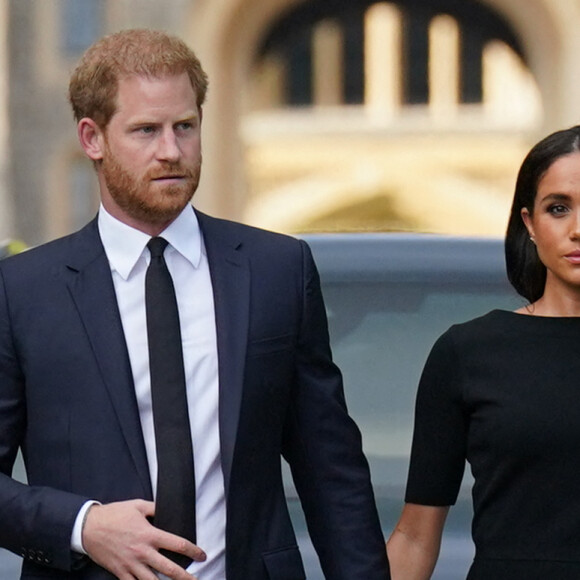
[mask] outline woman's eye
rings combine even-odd
[[[568,212],[568,207],[562,204],[555,204],[548,207],[548,212],[553,215],[560,215],[564,214]]]

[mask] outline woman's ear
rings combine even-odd
[[[83,118],[78,122],[77,131],[79,141],[86,155],[93,161],[98,161],[103,158],[104,138],[104,133],[94,120],[90,118]]]
[[[523,221],[525,225],[531,240],[534,242],[535,238],[531,215],[530,214],[529,209],[525,207],[521,209],[521,216]]]

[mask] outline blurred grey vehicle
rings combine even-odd
[[[466,238],[419,234],[356,234],[304,235],[312,249],[320,272],[327,309],[334,357],[344,374],[347,405],[362,431],[365,451],[369,460],[378,507],[385,536],[389,535],[398,518],[402,506],[411,441],[415,393],[423,365],[436,338],[452,324],[472,318],[495,308],[514,310],[523,303],[508,284],[505,273],[502,241],[498,239]],[[457,506],[451,510],[445,530],[440,557],[433,580],[464,580],[474,552],[470,537],[471,503],[469,490],[471,479],[467,469]],[[309,580],[325,580],[311,544],[291,480],[286,472],[287,493]],[[11,580],[19,576],[20,558],[0,549],[0,580]],[[19,462],[14,470],[17,478],[25,477]]]
[[[389,536],[402,509],[412,434],[415,395],[421,371],[430,349],[437,337],[451,325],[485,313],[496,308],[514,310],[524,303],[506,279],[502,239],[466,238],[419,234],[338,234],[304,236],[312,248],[320,272],[327,309],[334,357],[343,372],[348,408],[362,430],[365,451],[370,463],[374,488],[385,538]],[[433,580],[465,580],[474,553],[470,533],[471,517],[470,474],[467,468],[458,502],[451,511],[445,529],[440,557],[433,576]],[[298,502],[294,498],[292,507],[309,580],[324,580],[301,517]],[[295,498],[295,493],[288,478],[288,496]]]

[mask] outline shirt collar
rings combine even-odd
[[[133,228],[115,218],[105,210],[101,203],[98,218],[98,226],[101,239],[112,270],[117,271],[122,278],[127,280],[139,259],[144,253],[146,245],[151,238],[148,234]],[[198,221],[192,206],[188,204],[175,220],[159,235],[167,240],[169,244],[196,268],[198,267],[201,259],[201,234]]]

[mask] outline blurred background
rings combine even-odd
[[[98,206],[97,184],[91,164],[82,156],[67,98],[68,78],[82,52],[102,35],[129,27],[159,28],[178,34],[197,52],[211,80],[203,120],[204,164],[195,206],[212,214],[288,233],[403,231],[498,237],[503,236],[518,167],[531,145],[549,132],[580,122],[580,33],[580,0],[400,0],[387,2],[368,0],[0,0],[0,257],[79,229],[94,216]],[[495,278],[482,268],[481,253],[470,250],[464,261],[439,262],[420,250],[410,262],[405,252],[400,272],[390,273],[394,255],[381,252],[367,260],[384,277],[372,284],[358,275],[347,281],[329,279],[325,288],[336,357],[346,371],[347,384],[364,385],[369,398],[357,392],[351,399],[355,417],[364,428],[385,530],[390,530],[398,514],[410,439],[414,388],[429,345],[453,321],[512,299],[489,286]],[[470,515],[466,507],[458,543],[449,543],[462,560],[471,551],[468,535]],[[17,577],[18,559],[0,552],[0,578]],[[398,285],[411,262],[418,272],[415,286]],[[496,243],[494,269],[504,284],[500,243]],[[468,287],[460,274],[470,275],[470,267],[485,274]],[[445,281],[423,283],[431,270],[443,274]],[[380,461],[393,456],[398,467],[388,472]],[[400,376],[385,390],[382,377]],[[353,309],[358,319],[342,321]],[[351,259],[344,271],[360,266]],[[439,578],[454,578],[445,569]],[[441,264],[452,264],[448,276]],[[396,491],[387,493],[384,481]],[[421,267],[431,259],[431,269]]]
[[[527,149],[546,133],[580,121],[580,76],[578,72],[580,0],[401,0],[390,2],[361,0],[0,0],[0,239],[16,238],[31,246],[77,229],[94,215],[99,202],[92,166],[82,157],[66,97],[68,77],[83,50],[101,35],[128,27],[157,27],[179,34],[198,53],[210,77],[210,93],[204,113],[204,165],[196,205],[208,213],[294,234],[317,231],[423,231],[488,236],[503,235],[517,169]]]

